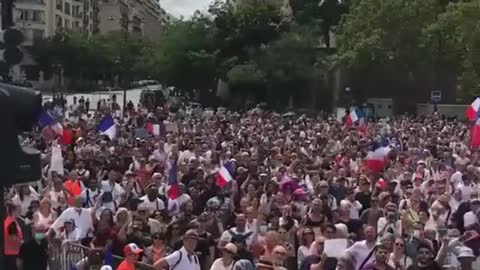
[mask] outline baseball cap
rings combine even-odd
[[[123,250],[124,256],[128,256],[134,254],[139,254],[143,252],[143,249],[141,249],[134,243],[130,243],[125,246]]]

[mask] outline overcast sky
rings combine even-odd
[[[169,13],[177,17],[183,16],[188,17],[192,15],[197,9],[201,11],[206,11],[211,0],[160,0],[160,5]]]

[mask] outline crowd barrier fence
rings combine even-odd
[[[49,243],[49,270],[88,270],[90,269],[88,261],[92,248],[84,246],[75,241],[64,241],[54,240]],[[138,270],[152,270],[154,266],[138,262],[136,266]],[[115,269],[121,262],[124,258],[120,256],[113,255],[113,269]]]

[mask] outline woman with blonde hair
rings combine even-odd
[[[48,228],[53,224],[57,217],[56,213],[52,209],[51,204],[49,199],[45,198],[40,201],[38,212],[37,210],[33,215],[33,222],[34,226],[42,227],[44,228]]]

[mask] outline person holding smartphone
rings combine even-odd
[[[380,237],[384,235],[386,233],[388,233],[396,235],[401,235],[402,231],[402,225],[398,214],[397,207],[394,203],[390,203],[386,205],[385,210],[386,208],[385,216],[378,219],[377,226],[377,232]]]

